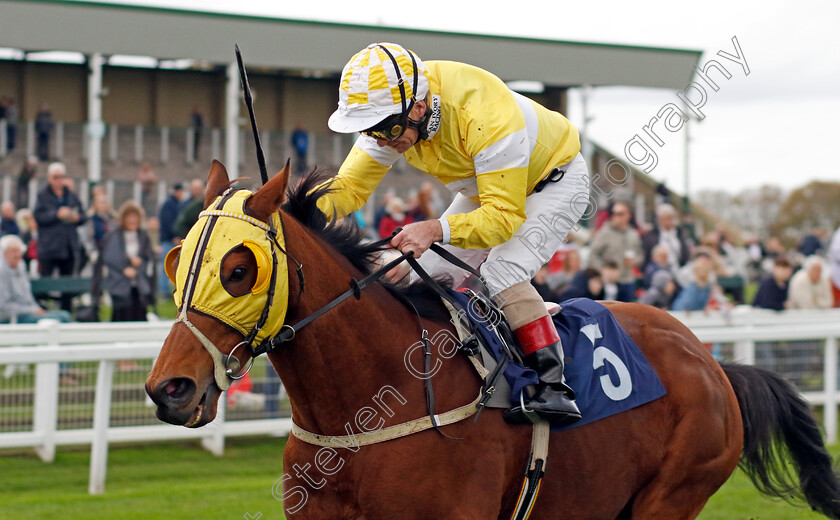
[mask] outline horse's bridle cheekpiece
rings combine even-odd
[[[268,224],[245,214],[244,206],[252,191],[229,189],[204,211],[181,244],[168,253],[165,262],[166,273],[176,286],[174,297],[179,313],[176,322],[185,324],[207,350],[214,362],[214,375],[216,383],[221,390],[227,390],[232,380],[243,377],[253,364],[253,357],[259,345],[278,334],[283,325],[288,305],[288,268],[285,254],[276,254],[284,251],[284,237],[279,213],[274,214]],[[257,264],[257,276],[251,292],[241,295],[231,295],[221,281],[221,266],[225,256],[238,247],[245,247],[253,253]],[[223,354],[187,317],[188,310],[215,318],[241,333],[246,338],[234,347],[230,354]],[[251,356],[251,363],[243,373],[234,351],[243,346]],[[180,258],[176,272],[173,263],[180,253]]]

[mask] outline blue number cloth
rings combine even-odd
[[[647,403],[665,395],[666,391],[658,376],[632,338],[622,329],[607,308],[601,304],[586,298],[576,298],[562,302],[562,311],[553,319],[562,343],[566,360],[565,373],[567,384],[576,392],[576,400],[583,417],[581,421],[568,426],[552,429],[567,429],[582,426]],[[453,296],[460,302],[497,359],[501,359],[504,355],[502,343],[487,322],[474,315],[474,306],[469,305],[469,295],[453,291]],[[511,403],[519,403],[519,393],[522,388],[538,383],[536,373],[532,370],[510,362],[505,370],[505,376],[511,386]]]

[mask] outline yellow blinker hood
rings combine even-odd
[[[197,223],[193,226],[180,246],[180,257],[176,272],[171,273],[170,254],[173,261],[178,250],[176,248],[166,257],[167,274],[174,274],[176,290],[174,296],[176,305],[180,310],[186,299],[187,308],[213,317],[232,327],[247,337],[257,324],[268,298],[272,274],[272,254],[274,246],[267,236],[268,224],[245,214],[243,205],[252,194],[249,190],[238,190],[232,193],[218,197],[208,209],[201,213]],[[220,274],[222,262],[226,255],[237,246],[247,246],[254,254],[258,267],[257,279],[250,293],[240,296],[233,296],[222,286]],[[285,254],[276,254],[277,259],[274,295],[265,324],[255,337],[253,343],[254,348],[267,338],[271,338],[278,334],[284,322],[288,304],[288,268]],[[280,217],[278,212],[271,217],[279,247],[286,249]]]

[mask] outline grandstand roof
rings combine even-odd
[[[666,88],[682,88],[691,80],[701,55],[698,50],[633,46],[433,31],[379,26],[354,25],[102,3],[48,0],[0,0],[0,46],[30,51],[59,51],[148,56],[163,59],[194,59],[216,64],[233,62],[233,43],[239,43],[249,66],[302,71],[315,71],[329,75],[339,73],[350,53],[374,41],[394,41],[414,50],[427,59],[447,59],[466,62],[491,70],[503,79],[540,81],[549,86],[614,85]]]

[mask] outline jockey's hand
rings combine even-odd
[[[408,224],[392,239],[391,245],[403,253],[413,252],[415,259],[419,258],[430,246],[433,243],[443,240],[443,233],[441,223],[435,219]]]

